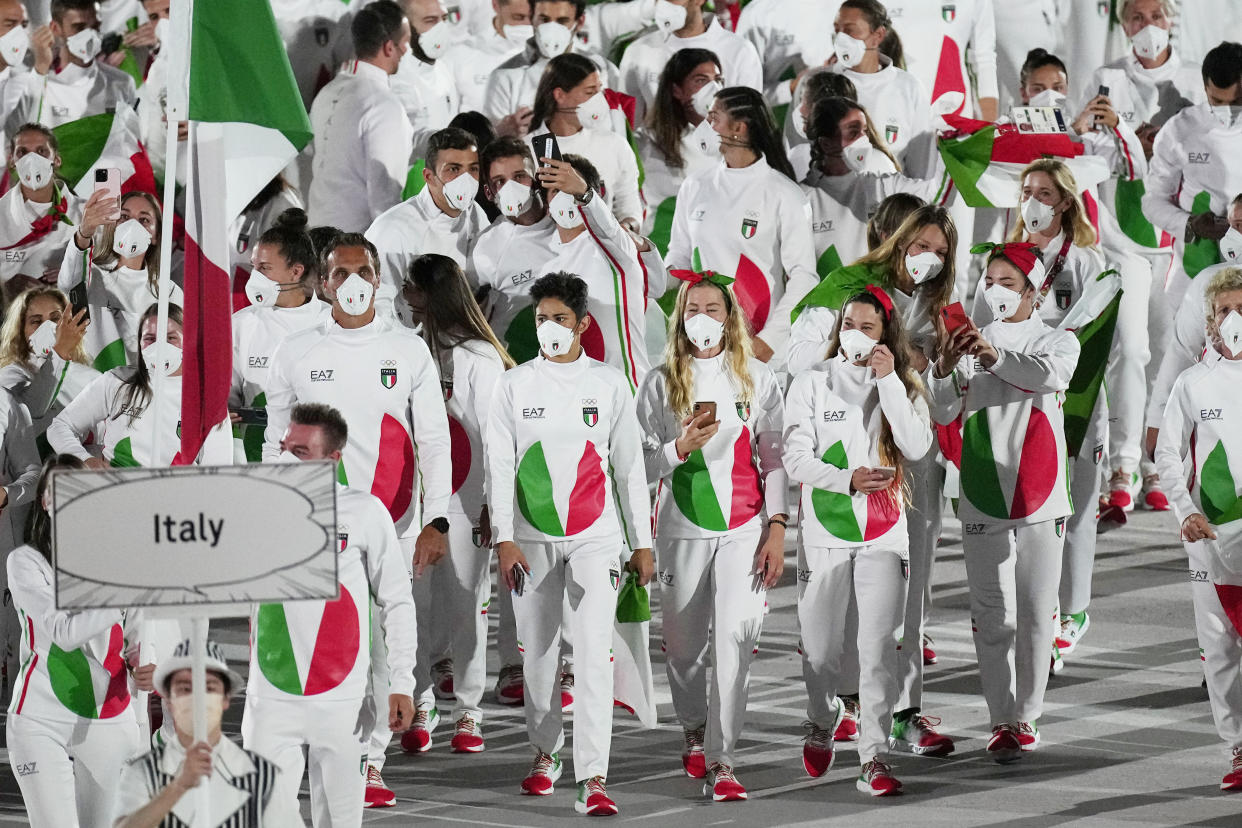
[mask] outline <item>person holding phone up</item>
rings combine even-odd
[[[1038,720],[1048,679],[1048,643],[1054,634],[1063,542],[1067,517],[1071,514],[1067,478],[1067,456],[1062,404],[1081,349],[1073,333],[1048,326],[1036,311],[1037,294],[1047,275],[1037,246],[1026,242],[995,245],[988,259],[983,294],[995,320],[980,330],[973,323],[944,332],[940,340],[940,354],[930,373],[931,412],[935,422],[946,425],[962,414],[961,495],[959,511],[981,683],[993,726],[986,750],[999,762],[1012,762],[1039,745]]]
[[[750,667],[764,617],[767,592],[782,576],[786,524],[788,520],[786,473],[779,460],[784,408],[780,385],[772,371],[753,356],[745,315],[727,277],[710,272],[672,271],[683,282],[678,293],[663,364],[648,374],[637,396],[648,479],[659,482],[655,531],[658,546],[666,666],[675,711],[684,731],[683,767],[688,777],[706,778],[705,789],[717,801],[744,800],[748,794],[733,774],[734,756],[746,713]],[[709,663],[712,670],[711,686],[706,685]]]
[[[854,676],[843,673],[848,634],[857,636],[859,708],[858,755],[863,768],[855,786],[872,797],[896,794],[902,787],[883,758],[901,688],[900,650],[909,574],[909,540],[906,523],[907,477],[912,462],[924,457],[933,443],[928,408],[921,381],[912,365],[903,321],[886,291],[870,284],[844,304],[831,333],[825,361],[795,377],[787,395],[783,461],[791,479],[801,483],[798,607],[808,708],[802,764],[813,778],[827,773],[834,761],[833,736],[846,711],[838,691],[853,684]],[[846,617],[851,605],[857,605],[858,621],[849,625]]]

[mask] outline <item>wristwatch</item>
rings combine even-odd
[[[449,523],[446,517],[438,517],[425,524],[428,526],[437,530],[442,534],[447,534],[449,530]]]
[[[591,202],[595,194],[592,188],[589,187],[583,195],[574,197],[576,203],[580,205],[585,205]]]

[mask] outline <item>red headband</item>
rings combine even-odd
[[[1029,242],[1011,242],[1002,244],[986,243],[981,243],[971,247],[971,253],[987,253],[989,261],[997,257],[1004,257],[1022,271],[1029,279],[1037,266],[1042,269],[1043,264],[1038,246]]]
[[[894,307],[893,303],[889,295],[881,288],[873,284],[868,284],[864,289],[875,297],[883,308],[886,322],[890,321],[893,313]]]
[[[705,281],[723,288],[732,284],[736,279],[708,270],[700,272],[690,269],[670,269],[668,274],[691,285],[695,285]]]

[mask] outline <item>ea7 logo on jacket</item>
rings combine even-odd
[[[963,525],[964,534],[969,535],[983,535],[985,532],[986,524],[980,523],[967,523]]]
[[[253,356],[248,357],[248,366],[252,368],[263,368],[267,367],[269,358],[265,356],[261,357]]]
[[[1188,152],[1188,163],[1195,164],[1201,164],[1205,165],[1211,163],[1211,153],[1207,152]]]
[[[526,270],[515,274],[511,278],[512,285],[519,285],[529,281],[533,278],[533,272],[530,268]]]
[[[823,411],[823,422],[843,422],[846,417],[846,410],[835,410],[833,411]]]
[[[524,420],[537,419],[543,419],[544,417],[545,407],[534,407],[530,408],[522,408],[522,417]]]
[[[329,382],[333,381],[334,369],[312,369],[310,372],[310,382]]]
[[[1206,583],[1208,580],[1208,572],[1205,570],[1194,570],[1192,569],[1188,571],[1189,573],[1189,577],[1192,582],[1202,582]]]
[[[1201,409],[1200,414],[1201,421],[1223,420],[1223,409]]]
[[[813,232],[832,232],[834,229],[834,224],[833,220],[825,220],[813,222]]]

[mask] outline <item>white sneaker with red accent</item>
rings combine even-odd
[[[934,641],[930,636],[924,634],[921,641],[923,662],[925,666],[933,665],[938,662],[938,657],[933,647]]]
[[[524,704],[524,676],[522,664],[506,665],[500,669],[494,691],[497,703],[510,706]]]
[[[578,794],[575,803],[575,810],[579,813],[591,816],[609,816],[618,814],[617,804],[607,795],[604,776],[596,776],[583,782],[578,782]]]
[[[562,766],[558,753],[548,754],[540,753],[536,756],[528,776],[521,782],[521,791],[523,795],[544,796],[552,794],[554,790],[554,784],[560,777],[562,773]]]
[[[433,686],[433,692],[438,699],[445,700],[455,699],[454,682],[454,667],[452,658],[444,658],[431,665],[431,678]]]
[[[368,762],[366,772],[366,786],[364,792],[364,809],[394,807],[396,800],[395,793],[385,785],[380,770]]]
[[[715,763],[708,769],[704,789],[705,795],[710,794],[714,802],[729,802],[746,800],[748,796],[746,789],[736,778],[731,766]]]
[[[1034,752],[1038,747],[1041,740],[1036,722],[1018,722],[1016,728],[1016,736],[1022,751],[1027,752]]]
[[[562,672],[560,683],[561,699],[562,712],[572,712],[574,703],[574,674],[569,672]]]
[[[860,709],[860,702],[854,697],[842,697],[844,708],[843,714],[835,730],[833,740],[838,742],[847,741],[858,741],[858,720]]]
[[[993,726],[991,736],[986,746],[986,750],[996,762],[1004,764],[1016,761],[1021,758],[1021,746],[1015,726],[1008,723],[1002,723]]]
[[[432,746],[432,740],[431,735],[439,721],[438,709],[433,706],[420,708],[416,710],[411,728],[404,733],[401,738],[401,745],[403,750],[408,753],[421,753],[429,751]]]
[[[1142,494],[1142,501],[1145,509],[1153,511],[1167,511],[1171,508],[1167,497],[1160,487],[1158,474],[1150,474],[1143,477]]]
[[[818,727],[814,722],[807,720],[802,724],[805,731],[802,755],[804,768],[810,777],[815,778],[821,777],[831,769],[835,760],[835,741],[833,737],[834,730]]]
[[[1223,778],[1219,788],[1223,791],[1233,791],[1242,790],[1242,748],[1235,748],[1233,751],[1230,770]]]
[[[937,717],[930,717],[916,712],[903,721],[894,718],[890,735],[888,739],[888,745],[891,750],[905,752],[923,756],[940,757],[949,755],[955,748],[954,740],[948,736],[940,733],[935,729],[942,721]]]
[[[875,797],[894,795],[900,793],[903,784],[892,775],[890,766],[878,760],[873,760],[863,764],[861,773],[856,782],[856,787],[859,791]]]
[[[706,776],[706,767],[704,749],[704,741],[705,729],[701,727],[684,731],[684,741],[685,747],[682,757],[684,771],[688,777],[700,779]]]
[[[455,723],[455,730],[451,742],[452,751],[460,753],[475,753],[484,751],[484,741],[480,724],[473,717],[464,713]]]

